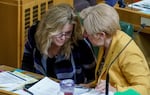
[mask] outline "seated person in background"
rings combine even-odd
[[[100,2],[105,3],[111,6],[114,6],[118,1],[119,4],[123,4],[121,3],[125,0],[74,0],[74,4],[73,2],[75,10],[79,12],[83,10],[85,8],[90,7],[88,6],[93,6],[97,4],[97,2]]]
[[[118,2],[122,0],[97,0],[99,4],[100,3],[105,3],[111,6],[113,6]]]
[[[34,24],[29,30],[28,35],[28,39],[25,45],[24,53],[22,63],[22,69],[25,70],[45,75],[46,76],[55,78],[60,80],[67,79],[72,79],[74,80],[76,84],[82,83],[86,83],[94,79],[95,67],[95,58],[92,51],[91,50],[91,46],[88,40],[84,39],[82,36],[82,31],[80,22],[78,17],[75,13],[71,6],[67,4],[58,4],[60,5],[53,6],[48,10],[46,14],[39,23]]]
[[[95,73],[95,78],[96,80],[88,84],[83,84],[83,86],[91,87],[95,87],[95,89],[101,92],[105,92],[106,79],[108,78],[106,76],[108,72],[109,74],[109,87],[110,91],[116,92],[117,91],[124,91],[130,89],[130,88],[136,91],[142,95],[150,95],[150,72],[147,61],[146,60],[142,52],[132,38],[127,35],[127,34],[120,30],[119,18],[118,14],[114,8],[105,4],[98,4],[98,5],[90,7],[87,8],[81,11],[80,15],[83,20],[83,25],[85,29],[85,34],[91,42],[92,44],[96,46],[100,46],[100,47]]]
[[[75,10],[78,12],[79,12],[85,8],[89,7],[90,6],[96,5],[96,0],[74,0],[74,4],[73,2]]]
[[[119,0],[105,0],[105,3],[113,7],[117,2],[117,1],[121,1]]]

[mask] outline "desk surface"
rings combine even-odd
[[[125,7],[127,8],[121,8],[117,5],[116,4],[115,8],[117,11],[120,17],[120,20],[123,21],[130,23],[134,26],[134,30],[136,30],[136,31],[140,29],[141,25],[141,18],[145,18],[150,20],[150,14],[146,14],[141,12],[136,9],[129,8]],[[150,26],[145,27],[142,31],[142,32],[146,33],[150,33]]]
[[[35,79],[40,79],[44,77],[43,75],[38,74],[26,71],[21,72],[32,77],[37,78]],[[0,65],[0,70],[7,71],[13,71],[17,68],[15,68],[8,66],[4,65]]]
[[[41,79],[45,77],[44,76],[39,74],[34,73],[26,71],[23,71],[22,73],[37,79]],[[0,70],[5,71],[13,71],[17,69],[9,66],[4,65],[0,65]],[[2,90],[0,90],[0,95],[17,95],[19,94],[14,94],[14,93]],[[49,78],[57,82],[59,82],[59,80],[53,78]]]
[[[44,77],[45,76],[43,76],[39,74],[34,73],[26,71],[23,71],[24,74],[28,75],[37,79],[40,79]],[[0,65],[0,70],[7,71],[14,71],[16,68],[11,67],[4,65]],[[0,90],[0,95],[19,95],[11,92],[10,92],[2,90]]]

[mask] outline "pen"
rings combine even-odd
[[[23,90],[31,95],[34,95],[32,92],[25,88],[23,88]]]
[[[14,76],[16,76],[16,77],[25,81],[27,81],[27,80],[16,75],[11,72],[8,71],[8,73]]]

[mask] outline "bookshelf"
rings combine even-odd
[[[27,31],[30,25],[32,25],[35,21],[40,20],[48,8],[50,6],[54,3],[53,2],[52,0],[0,0],[0,37],[0,65],[4,64],[9,66],[16,67],[20,67],[23,54],[24,46],[24,44],[26,40],[27,35]]]

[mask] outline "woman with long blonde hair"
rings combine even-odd
[[[67,79],[73,79],[77,84],[80,83],[85,83],[94,79],[95,59],[93,55],[92,49],[90,44],[87,40],[82,37],[82,31],[80,21],[78,17],[70,5],[66,4],[61,4],[54,6],[50,7],[46,14],[39,23],[34,24],[29,30],[28,37],[28,41],[26,42],[22,64],[22,69],[37,73],[42,74],[46,76],[55,78],[60,80]]]

